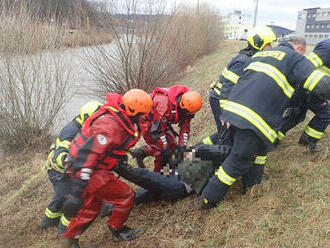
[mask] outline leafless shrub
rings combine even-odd
[[[1,34],[0,46],[0,117],[2,121],[0,128],[0,143],[7,149],[16,149],[21,150],[28,147],[32,149],[41,144],[46,142],[48,137],[51,133],[53,124],[67,100],[71,79],[71,72],[69,61],[63,59],[60,53],[51,52],[51,54],[47,52],[31,54],[42,49],[54,49],[62,38],[61,33],[53,33],[53,30],[46,30],[42,24],[29,25],[29,18],[25,16],[21,15],[19,20],[14,16],[4,16],[0,17],[0,23],[6,22],[6,25],[0,27],[0,36]]]
[[[142,88],[150,92],[156,86],[164,85],[175,79],[180,71],[196,60],[196,58],[217,48],[221,38],[220,19],[207,8],[201,8],[197,13],[195,9],[188,8],[170,13],[164,1],[150,1],[126,0],[124,6],[122,1],[111,0],[108,14],[104,16],[104,26],[108,26],[115,37],[111,44],[92,47],[86,50],[86,69],[94,78],[95,83],[94,91],[97,96],[102,96],[108,91],[124,92],[131,88]]]

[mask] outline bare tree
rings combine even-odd
[[[164,85],[174,80],[181,71],[189,64],[194,62],[196,58],[218,47],[221,37],[216,29],[219,24],[219,20],[210,18],[210,12],[200,10],[197,14],[195,9],[187,9],[170,12],[164,1],[158,0],[141,1],[137,0],[126,0],[125,2],[112,0],[108,6],[108,12],[104,14],[104,27],[108,27],[115,37],[111,44],[92,47],[86,50],[86,63],[85,68],[94,78],[94,91],[97,96],[102,96],[106,92],[113,91],[122,93],[132,88],[140,88],[150,91],[156,86]],[[213,40],[217,40],[217,44],[214,44]]]
[[[0,21],[7,24],[0,29],[2,35],[0,45],[0,115],[2,122],[0,129],[1,144],[7,149],[16,149],[21,150],[25,148],[32,148],[41,144],[48,143],[48,138],[52,130],[54,122],[61,112],[62,107],[70,97],[68,94],[72,78],[69,60],[63,57],[60,53],[52,52],[51,54],[47,52],[31,54],[34,49],[38,50],[46,44],[51,49],[56,46],[58,37],[54,37],[51,32],[44,31],[44,27],[37,25],[29,25],[29,18],[25,16],[21,15],[19,20],[14,17],[2,16]]]

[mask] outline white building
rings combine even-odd
[[[330,8],[309,8],[298,12],[297,22],[296,27],[296,35],[303,36],[308,44],[315,44],[325,39],[330,38]]]
[[[245,39],[247,34],[252,28],[253,27],[251,15],[247,15],[242,13],[242,11],[235,11],[232,13],[230,13],[223,17],[224,31],[224,37],[227,39],[233,39],[237,40],[241,39]]]

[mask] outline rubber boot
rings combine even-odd
[[[79,240],[77,239],[73,239],[61,237],[60,239],[61,247],[62,248],[80,248],[79,244]]]
[[[311,140],[308,135],[304,132],[303,132],[298,142],[299,145],[306,146],[309,148],[310,153],[314,153],[322,151],[321,150],[321,148],[317,146],[316,142]]]
[[[125,226],[119,229],[116,229],[109,226],[109,228],[112,233],[114,237],[115,241],[119,242],[122,241],[129,241],[135,239],[141,235],[143,232],[144,234],[144,229],[140,228],[131,228],[125,225]]]
[[[218,203],[223,200],[229,189],[229,186],[221,182],[217,176],[213,175],[206,186],[203,191],[199,202],[198,207],[202,209],[209,209],[217,206]]]
[[[53,218],[49,218],[46,216],[44,216],[42,220],[41,227],[44,229],[46,229],[50,227],[57,226],[59,224],[60,218],[60,217],[52,219]]]
[[[144,145],[145,146],[141,146],[135,149],[134,149],[130,152],[133,158],[135,158],[137,162],[139,168],[145,168],[145,166],[143,160],[150,155],[145,152],[146,146]]]

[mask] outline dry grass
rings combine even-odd
[[[269,154],[266,172],[269,181],[250,190],[246,195],[242,196],[239,182],[234,185],[227,196],[225,202],[218,207],[209,211],[199,211],[194,206],[195,196],[173,203],[159,202],[135,207],[130,216],[128,224],[132,226],[142,226],[146,228],[146,233],[136,241],[117,244],[113,242],[106,226],[106,220],[97,219],[81,238],[81,247],[89,247],[91,243],[100,248],[120,247],[152,248],[156,247],[169,248],[175,247],[184,248],[202,248],[217,247],[234,248],[238,247],[253,248],[263,247],[272,248],[294,248],[329,247],[330,239],[330,161],[329,157],[330,137],[327,133],[321,142],[324,151],[317,155],[310,155],[306,149],[296,144],[304,125],[302,124],[290,132],[277,149]],[[22,158],[5,162],[0,166],[0,179],[1,183],[0,192],[1,199],[0,210],[0,247],[29,247],[50,248],[57,247],[56,228],[41,232],[40,223],[44,209],[52,195],[52,189],[47,179],[40,171],[44,159],[44,155],[29,156],[31,161]],[[218,51],[202,60],[188,70],[180,82],[202,92],[205,103],[202,112],[198,113],[192,124],[193,136],[192,144],[204,135],[215,129],[210,109],[207,100],[207,90],[209,83],[216,79],[218,74],[231,57],[235,55],[243,43],[235,42],[226,42]],[[21,161],[18,164],[10,161]]]

